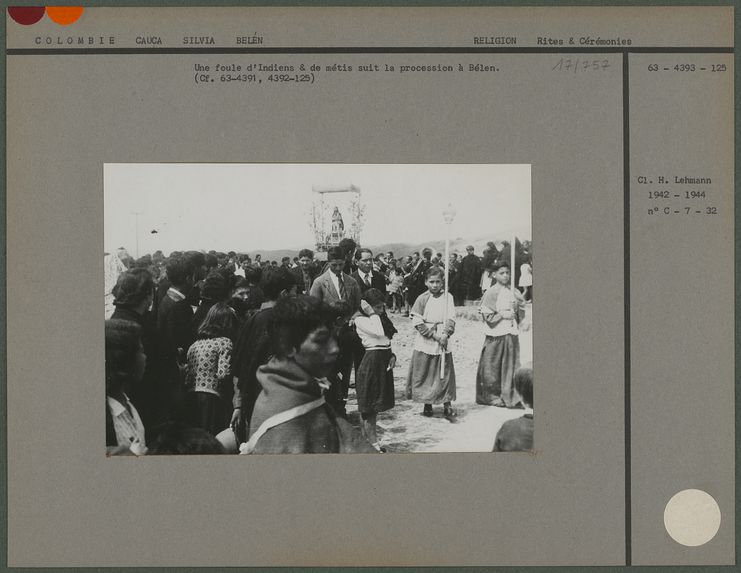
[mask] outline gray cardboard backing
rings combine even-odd
[[[14,55],[7,58],[8,564],[14,566],[485,565],[617,565],[626,563],[625,422],[631,421],[632,563],[719,564],[734,562],[733,498],[732,71],[716,79],[647,74],[649,62],[732,62],[731,54],[630,56],[630,231],[631,415],[626,419],[623,131],[623,54],[595,55],[610,65],[599,71],[569,74],[553,71],[564,54],[389,54],[282,55]],[[536,290],[534,344],[537,391],[536,454],[450,454],[365,457],[336,456],[106,459],[102,454],[103,331],[101,317],[104,162],[451,163],[531,163]],[[403,10],[231,11],[218,17],[197,9],[138,10],[89,8],[74,34],[140,27],[179,36],[210,26],[229,29],[236,15],[260,21],[246,30],[285,40],[279,31],[303,28],[295,44],[326,42],[326,25],[339,43],[456,44],[459,30],[467,45],[479,29],[495,30],[504,17],[532,35],[576,28],[569,10],[541,9],[535,28],[533,10],[471,10],[460,20],[447,9],[425,10],[429,27],[414,26],[414,15]],[[312,86],[194,86],[192,64],[248,61],[272,62],[462,64],[479,62],[499,66],[497,74],[325,75]],[[654,9],[650,11],[578,9],[572,17],[600,33],[616,17],[620,30],[648,44],[726,46],[732,43],[728,9]],[[683,221],[649,218],[635,174],[683,173],[711,174],[719,217]],[[671,541],[662,527],[663,507],[674,492],[691,486],[714,495],[725,518],[714,541],[691,551]],[[9,47],[35,47],[34,37],[61,33],[47,21],[32,31],[7,22]],[[368,20],[380,31],[375,39],[367,30]]]

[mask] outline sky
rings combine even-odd
[[[368,245],[397,242],[420,243],[445,237],[445,228],[442,213],[450,203],[457,212],[450,228],[452,238],[516,232],[520,238],[531,238],[531,190],[530,165],[392,164],[106,164],[104,170],[104,248],[107,253],[124,246],[135,257],[161,249],[166,255],[173,250],[208,250],[244,252],[258,250],[314,248],[314,238],[310,225],[312,202],[317,196],[311,189],[345,188],[353,185],[361,189],[361,201],[366,207],[361,243]],[[326,195],[325,202],[331,206],[335,196],[339,205],[347,202],[340,195]]]

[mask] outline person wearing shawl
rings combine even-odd
[[[448,341],[455,331],[455,323],[453,319],[455,315],[453,296],[443,291],[443,269],[439,267],[431,267],[427,272],[426,284],[428,291],[418,296],[412,308],[410,315],[416,332],[412,357],[407,380],[407,397],[415,402],[424,403],[423,416],[433,416],[432,405],[442,403],[444,416],[449,419],[455,416],[450,403],[456,399],[456,381],[452,354],[448,348]],[[444,353],[445,357],[444,373],[441,377],[441,361]]]
[[[515,390],[513,383],[514,374],[519,366],[518,312],[522,307],[522,295],[510,286],[510,268],[508,262],[500,261],[494,265],[493,277],[495,282],[485,293],[480,306],[484,332],[486,336],[479,361],[476,384],[476,403],[484,405],[512,408],[519,407],[520,399]]]
[[[363,434],[377,451],[385,454],[386,450],[378,440],[376,422],[378,413],[392,409],[395,404],[393,369],[397,360],[391,349],[391,339],[397,331],[385,311],[385,294],[378,289],[369,288],[364,292],[361,304],[361,314],[354,319],[355,326],[364,349],[364,353],[356,374],[356,392],[359,412],[361,416],[361,426]]]
[[[275,304],[269,332],[274,354],[268,363],[258,368],[257,379],[262,388],[253,410],[248,442],[239,446],[242,454],[321,453],[376,453],[369,443],[361,438],[347,421],[339,417],[324,399],[324,392],[328,384],[326,377],[332,372],[340,350],[332,334],[332,326],[335,316],[322,302],[311,296],[300,295],[281,299]]]

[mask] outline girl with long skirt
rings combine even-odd
[[[363,433],[374,448],[382,453],[386,451],[379,441],[376,426],[377,414],[393,407],[395,403],[393,369],[397,360],[391,349],[391,339],[397,330],[386,315],[383,292],[371,287],[364,293],[361,308],[363,315],[356,317],[354,321],[356,329],[365,350],[363,357],[356,374],[356,391]]]
[[[487,290],[482,299],[480,311],[486,336],[482,350],[477,373],[476,388],[476,403],[484,405],[512,408],[520,406],[520,399],[513,385],[514,374],[519,366],[519,346],[517,314],[522,305],[522,297],[518,290],[510,288],[510,268],[508,263],[503,261],[495,264],[493,276],[496,282]]]

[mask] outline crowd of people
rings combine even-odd
[[[433,416],[433,406],[442,404],[444,417],[455,422],[456,379],[449,341],[455,334],[455,306],[477,302],[486,337],[476,378],[476,403],[525,410],[524,422],[502,426],[493,450],[532,449],[532,389],[532,368],[520,368],[517,323],[533,291],[529,256],[520,267],[520,290],[510,286],[509,254],[490,243],[481,258],[470,245],[464,258],[453,253],[448,261],[428,248],[397,259],[391,251],[376,255],[347,238],[327,252],[327,261],[318,261],[309,248],[276,262],[234,253],[173,252],[166,259],[160,252],[134,260],[124,256],[112,293],[115,309],[105,323],[106,367],[106,443],[109,454],[386,452],[376,429],[377,415],[395,406],[393,338],[397,331],[389,315],[407,316],[416,332],[406,385],[406,398],[422,404],[422,416]],[[354,383],[360,422],[358,427],[349,423],[346,407],[351,379]]]

